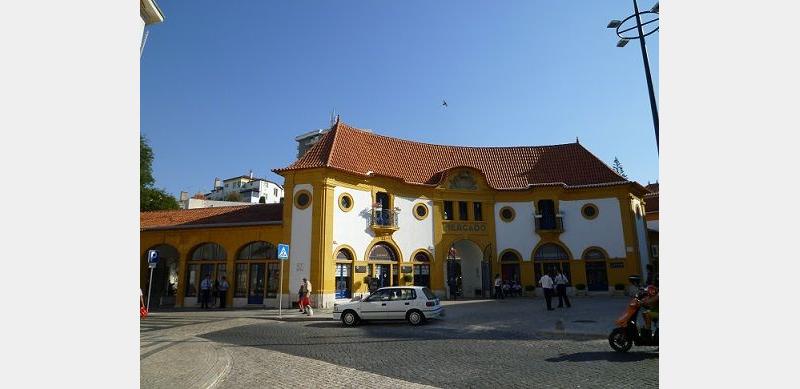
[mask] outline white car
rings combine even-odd
[[[400,287],[389,287],[381,288],[362,300],[341,304],[334,304],[333,319],[342,321],[345,326],[356,326],[361,320],[407,320],[413,325],[418,325],[428,319],[437,318],[444,316],[444,310],[439,300],[427,287],[415,286],[404,286]]]

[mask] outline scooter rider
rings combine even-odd
[[[642,331],[642,336],[650,336],[651,331],[652,321],[658,319],[658,290],[653,284],[646,287],[647,296],[642,301],[642,306],[647,307],[647,311],[643,312],[643,316],[645,321],[645,325]]]

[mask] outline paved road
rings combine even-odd
[[[619,354],[610,350],[605,337],[586,333],[604,333],[627,302],[624,298],[575,299],[573,309],[545,312],[540,300],[516,300],[471,302],[446,305],[447,317],[415,328],[405,323],[366,323],[356,328],[344,328],[339,322],[325,321],[282,322],[245,312],[176,313],[153,318],[148,327],[142,327],[142,387],[161,387],[170,384],[169,379],[156,379],[173,373],[164,366],[185,360],[203,360],[198,364],[218,372],[216,379],[199,373],[182,378],[176,385],[184,388],[186,383],[224,388],[251,386],[308,385],[335,387],[409,387],[419,385],[447,388],[479,387],[638,387],[658,387],[658,352],[652,348],[635,348],[627,354]],[[173,346],[158,345],[157,340],[171,338]]]

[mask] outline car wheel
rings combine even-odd
[[[354,326],[358,324],[359,320],[359,318],[357,314],[353,311],[347,311],[345,312],[344,312],[341,319],[343,324],[347,326]]]
[[[423,314],[419,311],[417,310],[413,310],[407,313],[407,319],[410,324],[414,325],[418,325],[422,323],[425,319]]]

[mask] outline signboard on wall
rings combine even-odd
[[[355,266],[355,273],[366,273],[367,269],[367,267],[365,266]]]
[[[610,265],[611,268],[624,268],[624,262],[611,262]]]
[[[443,222],[443,233],[473,233],[480,234],[487,233],[487,224],[484,222]]]
[[[413,269],[412,266],[402,266],[401,272],[404,273],[412,273]]]

